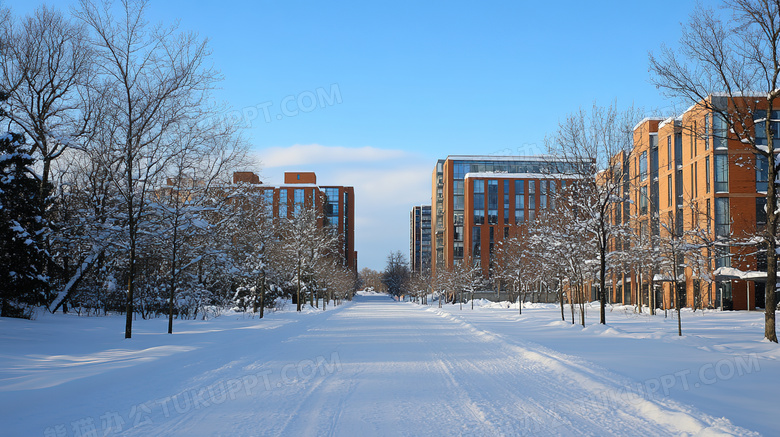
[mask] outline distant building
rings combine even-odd
[[[251,172],[235,172],[233,176],[233,184],[243,183],[257,185],[257,189],[263,189],[267,205],[272,205],[273,217],[280,217],[293,218],[297,210],[304,207],[313,207],[323,214],[323,225],[335,228],[338,232],[340,244],[340,251],[345,265],[357,272],[357,253],[354,249],[354,188],[349,186],[318,185],[315,172],[285,172],[283,185],[276,186],[263,184],[257,175]]]
[[[412,272],[423,272],[429,269],[431,264],[431,205],[414,206],[410,213],[410,264]]]
[[[433,172],[432,233],[432,270],[451,268],[455,263],[465,259],[480,263],[484,276],[488,278],[493,260],[494,246],[528,220],[534,220],[538,210],[555,207],[554,197],[566,182],[565,174],[571,173],[574,164],[565,159],[548,156],[450,156],[438,162]]]

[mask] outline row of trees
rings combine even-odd
[[[337,299],[353,289],[355,277],[340,264],[334,233],[324,228],[316,210],[301,209],[293,219],[273,220],[262,192],[249,186],[229,184],[234,168],[246,166],[247,145],[236,125],[215,102],[211,94],[221,76],[210,64],[207,41],[177,28],[150,24],[145,20],[146,1],[125,0],[118,4],[82,0],[69,17],[44,5],[27,18],[12,17],[8,10],[0,10],[0,88],[3,92],[2,114],[12,133],[2,137],[3,192],[0,228],[3,238],[0,293],[1,315],[29,316],[35,308],[45,304],[52,311],[74,309],[91,313],[121,311],[126,314],[125,337],[131,337],[133,317],[167,313],[171,333],[173,317],[195,317],[210,309],[235,304],[261,312],[281,293],[294,294],[300,307],[305,297],[313,304],[317,295]]]
[[[621,165],[633,148],[632,128],[641,117],[642,111],[634,108],[620,111],[613,105],[605,108],[595,107],[589,113],[582,110],[567,117],[546,143],[551,154],[570,158],[570,162],[578,165],[572,188],[560,201],[568,203],[568,208],[558,208],[539,215],[523,234],[505,241],[497,251],[494,276],[517,292],[548,280],[564,285],[570,302],[584,304],[585,287],[595,281],[600,305],[600,323],[606,323],[607,283],[611,272],[632,270],[648,274],[652,291],[655,274],[672,283],[674,307],[678,316],[678,331],[680,335],[681,274],[687,267],[702,278],[713,265],[712,254],[733,244],[758,245],[757,253],[767,257],[765,338],[777,343],[775,324],[777,274],[777,231],[780,214],[776,185],[769,182],[766,197],[766,224],[753,235],[735,236],[729,241],[718,241],[708,229],[701,229],[698,224],[712,221],[694,202],[684,206],[694,225],[684,230],[676,223],[677,217],[657,217],[661,231],[656,235],[622,217],[622,206],[629,203],[630,178],[628,165]],[[747,146],[768,163],[767,181],[776,181],[780,170],[774,143],[776,124],[757,114],[773,114],[780,93],[780,4],[774,0],[725,0],[721,13],[699,5],[684,28],[679,50],[663,48],[659,56],[650,55],[650,66],[655,84],[684,107],[697,105],[726,123],[726,129],[719,133],[724,139],[730,137]],[[653,311],[657,304],[651,290],[645,303]],[[725,97],[726,104],[707,98],[714,95]]]

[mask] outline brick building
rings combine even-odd
[[[233,176],[233,184],[242,183],[256,185],[258,189],[263,190],[266,204],[272,205],[273,217],[280,217],[293,218],[299,208],[314,208],[322,213],[323,225],[337,229],[340,243],[340,251],[345,265],[350,267],[357,273],[357,253],[354,249],[354,188],[347,186],[318,185],[315,172],[284,172],[284,184],[276,186],[263,184],[257,175],[251,172],[235,172]]]
[[[614,285],[608,292],[612,301],[626,303],[648,302],[651,284],[658,307],[674,308],[674,293],[672,281],[676,273],[681,283],[677,292],[685,306],[751,309],[764,306],[764,286],[759,272],[766,272],[766,261],[758,246],[748,244],[751,237],[761,231],[766,222],[766,199],[767,181],[766,158],[756,154],[750,145],[741,142],[733,132],[728,132],[725,120],[700,104],[691,107],[680,116],[669,118],[646,118],[634,127],[634,148],[627,156],[614,158],[629,166],[631,182],[630,201],[616,207],[631,211],[631,225],[637,233],[658,238],[678,237],[703,246],[695,255],[682,255],[676,263],[676,271],[639,272],[634,269],[613,272]],[[751,112],[745,128],[754,129],[758,142],[762,141],[763,120],[767,114],[760,106],[746,108],[747,99],[729,103],[725,97],[709,96],[706,104],[726,109],[732,114],[736,111]],[[751,275],[760,280],[748,280],[724,273],[730,269]],[[780,110],[769,116],[771,123],[780,125]],[[749,105],[760,105],[760,99],[749,99]],[[780,129],[774,129],[776,137],[780,134]]]
[[[512,233],[527,220],[533,220],[538,210],[554,206],[554,195],[566,181],[564,176],[572,170],[573,164],[564,159],[547,156],[451,156],[439,161],[433,171],[432,212],[432,269],[452,267],[455,263],[465,259],[480,263],[484,276],[488,278],[493,257],[493,249],[499,241]]]

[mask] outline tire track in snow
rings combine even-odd
[[[498,343],[503,351],[510,351],[526,363],[534,363],[536,368],[534,379],[541,381],[551,390],[564,388],[565,392],[559,392],[557,404],[566,404],[562,400],[573,403],[574,411],[565,411],[560,406],[551,408],[539,402],[536,407],[541,407],[541,414],[551,414],[561,416],[560,420],[553,420],[554,429],[544,425],[545,420],[532,421],[531,426],[523,431],[538,431],[544,433],[552,430],[557,435],[603,435],[604,431],[626,435],[695,435],[706,434],[729,435],[755,435],[755,433],[732,425],[728,420],[710,417],[692,408],[670,400],[650,400],[637,396],[619,404],[604,400],[599,394],[622,393],[628,387],[637,386],[635,382],[581,359],[556,352],[534,343],[515,339],[509,341],[500,334],[479,329],[455,315],[444,311],[428,308],[434,314],[458,324],[464,330],[488,342]],[[544,398],[543,393],[537,393],[538,398]]]

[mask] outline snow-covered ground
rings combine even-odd
[[[761,339],[762,315],[758,313],[683,313],[684,338],[676,338],[676,320],[629,313],[616,307],[608,315],[609,326],[576,327],[561,321],[556,307],[539,304],[517,316],[517,310],[496,305],[429,307],[394,300],[382,295],[360,295],[351,303],[324,311],[276,312],[261,320],[230,313],[209,321],[176,321],[173,335],[165,334],[166,320],[136,321],[133,339],[124,340],[122,317],[43,316],[35,321],[0,319],[0,435],[15,436],[314,435],[622,435],[775,434],[780,348]],[[598,312],[593,307],[587,322],[592,323]]]

